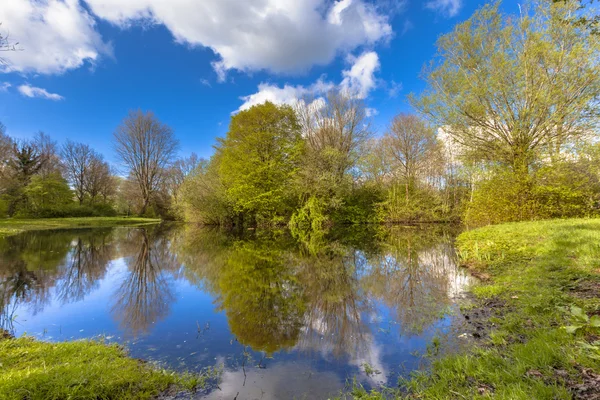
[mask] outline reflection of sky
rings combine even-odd
[[[397,309],[379,299],[363,299],[365,307],[359,314],[357,324],[360,337],[342,338],[353,346],[339,353],[335,347],[336,339],[327,328],[326,322],[315,313],[312,320],[306,320],[297,343],[292,349],[279,351],[269,357],[242,346],[230,332],[225,311],[217,312],[218,299],[181,278],[184,274],[167,272],[167,284],[173,295],[173,302],[167,305],[168,313],[151,322],[146,332],[136,337],[126,330],[127,322],[115,318],[114,311],[118,289],[131,272],[123,258],[110,262],[107,271],[82,300],[62,305],[56,298],[57,288],[50,289],[50,301],[35,315],[24,304],[18,308],[15,328],[17,336],[25,333],[47,340],[67,340],[94,337],[104,334],[109,341],[126,342],[132,356],[152,360],[174,369],[200,371],[208,366],[225,365],[220,388],[208,394],[209,399],[229,398],[261,398],[265,399],[288,398],[305,394],[305,398],[326,398],[339,392],[347,380],[356,377],[367,386],[396,384],[398,375],[406,376],[412,370],[420,367],[421,359],[414,353],[424,353],[432,338],[449,327],[453,318],[446,316],[436,321],[418,334],[410,334],[398,317]],[[421,263],[439,268],[438,273],[445,274],[450,282],[449,294],[455,294],[465,283],[449,258],[428,253],[421,256]],[[363,254],[357,251],[357,277],[366,276],[371,268]],[[365,364],[376,373],[369,376],[365,373]]]

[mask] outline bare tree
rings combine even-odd
[[[437,151],[438,147],[434,129],[417,116],[408,114],[400,114],[395,116],[388,131],[385,136],[386,147],[399,167],[397,171],[405,183],[405,192],[407,204],[409,200],[409,187],[414,184],[419,175],[425,171],[435,158],[441,157],[441,153]]]
[[[74,190],[80,205],[83,204],[86,192],[86,182],[90,167],[91,160],[94,156],[94,152],[88,145],[67,140],[62,149],[62,157],[68,179]]]
[[[10,154],[12,146],[12,141],[8,135],[6,135],[6,129],[4,125],[0,121],[0,178],[2,178],[6,169],[6,165],[8,161]]]
[[[189,157],[180,159],[174,162],[167,172],[167,181],[168,191],[175,201],[177,200],[179,190],[185,179],[188,176],[197,168],[201,161],[201,159],[193,152]]]
[[[43,165],[39,172],[40,175],[45,178],[52,174],[58,174],[62,175],[63,170],[63,166],[58,153],[56,141],[52,140],[50,136],[41,131],[34,136],[33,143],[38,150],[43,160]]]
[[[18,46],[19,42],[13,43],[10,39],[8,33],[4,34],[5,33],[0,32],[0,52],[12,51],[16,51],[19,50],[17,46]],[[8,62],[2,57],[0,57],[0,65],[4,64],[5,66]],[[2,24],[3,23],[0,23],[0,28]]]
[[[129,169],[131,174],[139,185],[143,203],[141,213],[145,213],[153,195],[160,187],[164,179],[164,172],[171,164],[178,148],[178,143],[171,128],[159,121],[152,112],[143,112],[139,110],[130,112],[128,116],[116,130],[114,134],[115,144],[115,150],[121,160]]]
[[[341,181],[343,176],[356,162],[358,158],[358,148],[371,134],[364,102],[342,91],[330,91],[325,99],[306,99],[298,104],[297,111],[303,134],[308,144],[309,151],[318,156],[315,161],[320,160],[320,167],[333,173],[337,181]]]
[[[84,179],[84,185],[85,191],[89,197],[91,204],[94,204],[96,200],[99,196],[102,196],[105,202],[109,194],[112,180],[112,175],[108,163],[103,160],[102,156],[94,153],[90,160],[87,173]]]

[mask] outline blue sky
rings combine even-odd
[[[312,91],[318,94],[333,86],[344,86],[363,97],[373,113],[373,125],[380,134],[395,113],[410,110],[405,95],[424,88],[419,76],[422,66],[435,55],[435,39],[467,18],[486,1],[475,0],[382,0],[378,2],[363,0],[44,0],[9,0],[0,3],[0,28],[22,51],[2,53],[8,64],[0,67],[0,119],[12,137],[27,138],[42,130],[60,143],[68,138],[90,144],[116,164],[111,142],[113,130],[131,109],[151,110],[174,130],[181,143],[181,156],[194,152],[209,157],[216,137],[225,135],[231,113],[267,99],[283,104]],[[517,6],[507,1],[505,7]]]

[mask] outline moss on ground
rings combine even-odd
[[[500,309],[485,322],[490,331],[467,352],[446,356],[434,362],[430,371],[418,373],[395,389],[394,397],[429,399],[600,399],[600,327],[600,264],[600,219],[572,219],[516,223],[485,227],[461,234],[456,242],[462,264],[487,279],[472,289],[477,307],[493,304]],[[349,396],[356,398],[389,398],[390,392],[368,392],[357,386]]]

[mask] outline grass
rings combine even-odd
[[[153,398],[169,389],[177,388],[190,390],[205,383],[205,376],[182,375],[158,369],[150,365],[128,357],[123,349],[116,345],[108,345],[98,341],[80,341],[57,343],[40,342],[29,337],[0,339],[0,399],[12,400],[95,399],[146,399]]]
[[[0,219],[0,238],[17,234],[25,231],[34,230],[60,229],[79,228],[101,227],[120,226],[138,226],[148,224],[153,224],[161,221],[157,219],[126,217],[87,217],[85,218],[63,218],[41,219]]]
[[[475,299],[470,308],[493,306],[494,312],[487,322],[488,333],[467,352],[446,356],[433,362],[431,371],[416,373],[394,393],[395,397],[427,399],[545,399],[598,398],[600,391],[600,317],[594,316],[600,314],[600,219],[571,219],[507,224],[487,227],[466,232],[458,236],[457,247],[462,264],[488,279],[472,289]],[[359,386],[349,396],[368,399],[389,398],[389,393],[373,392],[369,393]]]

